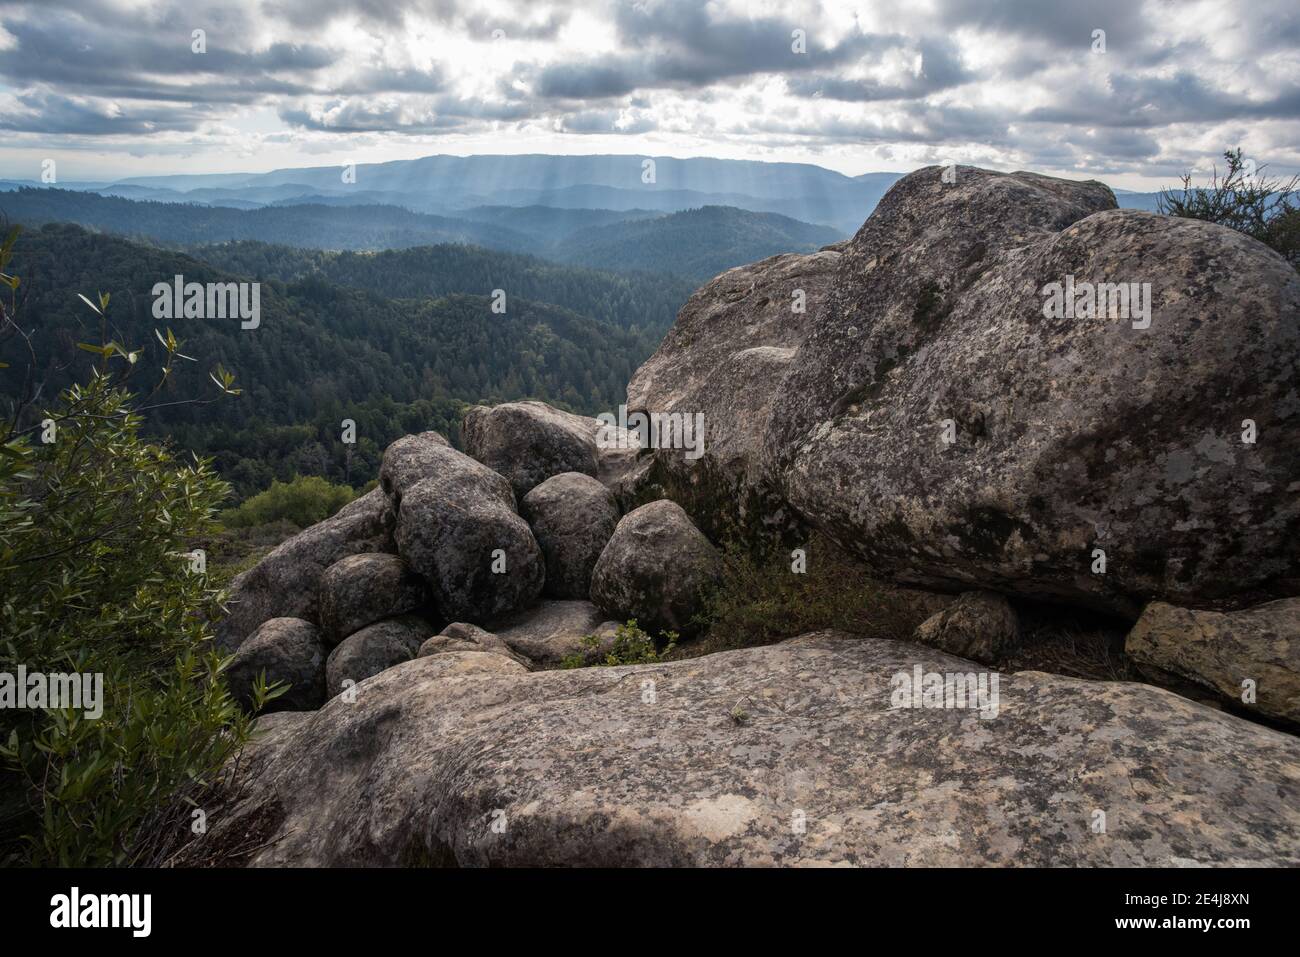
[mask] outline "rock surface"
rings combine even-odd
[[[436,605],[444,620],[483,621],[535,602],[543,589],[545,572],[542,554],[526,522],[516,513],[509,483],[492,469],[453,449],[430,446],[421,449],[421,462],[427,476],[404,488],[397,516],[396,538],[398,550],[406,564],[428,582]]]
[[[588,661],[594,660],[600,650],[588,648],[583,641],[585,636],[602,634],[609,630],[601,611],[592,602],[576,600],[544,601],[493,623],[493,633],[509,647],[519,654],[543,667],[555,667],[565,659],[576,654]]]
[[[462,424],[462,443],[468,454],[507,478],[517,497],[521,498],[546,479],[565,472],[577,472],[596,477],[601,466],[596,437],[596,420],[560,411],[542,402],[529,400],[491,406],[475,406],[466,411]]]
[[[227,616],[216,626],[217,645],[224,650],[234,650],[262,623],[277,617],[293,617],[319,622],[318,599],[320,579],[325,570],[347,556],[360,553],[396,551],[392,533],[394,517],[383,491],[375,489],[350,503],[329,519],[312,526],[284,542],[252,568],[236,576],[231,585]]]
[[[329,567],[322,576],[319,610],[322,632],[329,643],[333,646],[365,626],[378,621],[420,609],[426,603],[427,591],[424,582],[407,568],[399,556],[385,553],[368,553],[346,557]]]
[[[653,635],[669,629],[685,636],[698,630],[691,620],[698,608],[701,592],[717,580],[721,564],[720,555],[677,503],[665,500],[644,505],[621,518],[592,575],[591,599],[609,618],[619,621],[636,618],[641,628]]]
[[[277,617],[262,623],[239,647],[225,674],[231,693],[245,709],[252,710],[254,684],[264,672],[267,686],[284,681],[291,686],[284,694],[269,702],[263,710],[268,713],[285,710],[299,711],[317,709],[325,699],[327,646],[319,629],[312,623],[299,618]]]
[[[428,621],[418,616],[401,616],[372,624],[352,634],[331,651],[326,662],[326,689],[328,697],[332,698],[344,690],[344,682],[349,680],[356,685],[374,675],[414,657],[432,629]]]
[[[417,658],[457,651],[487,652],[502,655],[531,670],[532,662],[528,659],[512,650],[510,646],[497,635],[473,624],[459,622],[448,625],[439,635],[430,638],[419,647]]]
[[[1269,602],[1243,611],[1224,613],[1179,608],[1163,602],[1150,603],[1126,639],[1125,652],[1136,661],[1213,689],[1236,706],[1300,725],[1300,597]],[[1244,683],[1253,682],[1254,701],[1243,701]]]
[[[657,665],[527,673],[499,655],[462,653],[416,659],[369,679],[354,705],[335,699],[305,720],[277,723],[251,746],[240,767],[241,781],[191,851],[209,861],[241,863],[251,851],[253,865],[706,865],[1119,866],[1300,864],[1300,740],[1144,685],[1079,681],[1030,672],[1001,676],[996,718],[968,709],[890,708],[897,676],[914,670],[970,673],[972,663],[908,644],[821,632],[785,643]],[[1107,814],[1104,834],[1091,829],[1098,809]],[[251,845],[245,836],[254,829],[265,838]]]
[[[565,472],[547,479],[528,492],[522,500],[520,511],[529,524],[545,558],[546,570],[545,595],[557,599],[586,599],[590,593],[591,576],[597,560],[613,533],[619,519],[619,510],[613,493],[596,479],[578,472]]]
[[[1003,595],[990,592],[967,592],[919,625],[914,636],[916,642],[983,663],[995,663],[1004,650],[1015,644],[1019,636],[1019,622],[1015,611]]]

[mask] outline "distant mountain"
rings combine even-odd
[[[551,253],[560,262],[580,262],[591,267],[624,271],[646,269],[676,274],[701,283],[730,268],[787,252],[809,252],[846,238],[830,227],[815,226],[772,213],[756,213],[728,207],[706,207],[649,219],[635,220],[587,229],[558,244]]]
[[[1158,192],[1145,193],[1114,190],[1119,207],[1145,210],[1153,212],[1157,211],[1158,200],[1162,194]]]
[[[190,244],[231,240],[254,239],[312,248],[341,249],[384,249],[443,243],[469,243],[501,249],[527,250],[534,244],[527,236],[494,224],[434,216],[392,206],[331,207],[320,205],[298,205],[244,210],[182,203],[143,202],[69,190],[25,188],[0,194],[0,211],[16,222],[31,223],[70,222],[98,230],[170,244]]]

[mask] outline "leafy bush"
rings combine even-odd
[[[0,422],[0,673],[15,684],[17,674],[92,676],[103,682],[97,702],[81,700],[82,708],[38,706],[0,709],[0,863],[95,866],[159,861],[158,848],[190,836],[188,802],[201,795],[249,734],[249,720],[235,703],[220,676],[225,661],[214,651],[206,623],[218,615],[224,595],[211,585],[189,543],[212,530],[217,509],[229,491],[205,461],[181,461],[173,452],[140,438],[141,416],[107,371],[111,360],[134,369],[139,353],[114,343],[82,347],[100,357],[87,385],[68,388],[35,426],[24,427],[34,389],[15,402],[11,422]],[[0,302],[0,332],[21,336],[10,309]],[[233,394],[230,375],[219,369],[213,376],[223,394]],[[109,299],[103,294],[89,307],[103,318]],[[7,266],[13,234],[0,252],[0,271]],[[168,369],[177,344],[167,333]],[[0,272],[12,291],[18,281]]]
[[[1157,203],[1158,213],[1201,220],[1227,226],[1259,240],[1281,254],[1296,268],[1300,270],[1300,209],[1294,204],[1300,177],[1294,177],[1288,182],[1262,175],[1264,167],[1253,170],[1240,149],[1224,152],[1227,168],[1221,180],[1216,165],[1208,188],[1191,187],[1191,173],[1183,175],[1181,192],[1163,191]]]
[[[725,547],[720,586],[706,596],[699,622],[709,629],[701,651],[769,644],[817,630],[833,629],[879,637],[907,640],[925,615],[906,594],[871,579],[862,565],[825,538],[815,537],[806,547],[806,571],[795,573],[790,552],[777,552],[762,558],[736,544]]]
[[[288,483],[273,481],[269,488],[251,497],[236,508],[223,512],[220,520],[229,528],[247,528],[284,520],[291,522],[299,528],[304,528],[328,518],[354,499],[356,494],[350,486],[333,484],[318,476],[296,476]]]
[[[610,666],[652,664],[665,660],[675,648],[679,635],[675,632],[669,631],[661,633],[660,642],[665,647],[660,651],[653,637],[639,627],[636,619],[630,619],[624,624],[618,626],[611,646],[602,659],[594,663],[601,666]],[[560,664],[562,668],[570,669],[587,666],[587,655],[581,653],[565,657]],[[597,635],[587,635],[582,640],[582,644],[593,653],[599,652],[603,640]]]

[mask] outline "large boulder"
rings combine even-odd
[[[1300,456],[1300,322],[1300,277],[1282,257],[1241,233],[1214,224],[1116,208],[1105,185],[959,167],[951,183],[940,168],[922,169],[899,180],[839,255],[829,294],[782,376],[771,378],[769,395],[752,397],[766,412],[758,468],[800,517],[858,555],[881,578],[947,590],[982,588],[1080,604],[1135,618],[1148,599],[1231,606],[1300,591],[1300,503],[1293,464]],[[1103,309],[1054,309],[1054,293],[1095,291],[1109,283]],[[723,323],[724,351],[743,351],[744,334]],[[1116,284],[1138,284],[1127,315]]]
[[[345,557],[327,569],[321,578],[320,617],[322,632],[332,646],[364,627],[380,620],[420,609],[426,602],[427,590],[423,580],[409,570],[398,555],[384,553],[369,553]]]
[[[726,271],[691,295],[655,354],[640,367],[627,387],[627,408],[654,417],[701,415],[703,427],[697,449],[657,447],[642,468],[655,470],[641,481],[657,483],[714,537],[727,533],[757,539],[794,528],[791,514],[772,487],[764,444],[776,391],[808,333],[825,320],[826,304],[844,243],[810,254],[785,254]]]
[[[332,698],[344,691],[344,682],[350,681],[355,685],[380,672],[413,658],[424,641],[429,637],[432,627],[427,620],[413,615],[393,618],[368,625],[346,638],[331,651],[326,661],[326,688],[328,697]]]
[[[1142,684],[1090,682],[1031,672],[985,677],[987,694],[973,707],[917,707],[902,685],[919,665],[927,673],[977,676],[973,663],[906,643],[823,632],[780,644],[655,665],[529,672],[498,655],[463,653],[417,658],[371,678],[354,704],[335,699],[304,720],[279,723],[251,745],[207,832],[183,854],[217,864],[360,866],[412,864],[559,866],[815,865],[1076,867],[1081,866],[1300,865],[1300,739]]]
[[[520,511],[529,524],[546,561],[545,595],[557,599],[585,599],[589,596],[592,570],[619,521],[619,510],[613,493],[596,479],[578,472],[565,472],[547,479],[528,492],[522,500]]]
[[[318,708],[325,699],[327,646],[319,629],[310,622],[299,618],[279,617],[263,622],[239,647],[224,675],[232,694],[246,710],[253,707],[253,686],[264,673],[267,686],[283,682],[290,686],[285,693],[269,702],[263,710],[267,713],[284,710],[310,710]]]
[[[439,432],[428,431],[405,436],[390,444],[385,451],[381,462],[379,485],[385,495],[389,497],[395,511],[400,507],[401,499],[406,489],[425,479],[437,476],[449,463],[455,461],[450,444]]]
[[[515,652],[543,667],[555,667],[578,655],[586,663],[593,663],[610,648],[617,623],[609,622],[595,605],[585,600],[546,601],[493,622],[493,634]],[[594,647],[585,640],[594,635],[598,640]]]
[[[421,451],[429,475],[410,486],[395,486],[401,493],[396,532],[398,550],[406,564],[428,582],[442,619],[480,622],[535,602],[543,589],[545,570],[541,552],[527,523],[516,513],[510,484],[495,471],[455,450],[431,445]]]
[[[1019,638],[1018,615],[1004,596],[990,592],[966,592],[917,626],[914,636],[916,642],[940,649],[954,655],[985,663],[995,663]]]
[[[591,600],[612,620],[636,619],[643,629],[653,634],[668,630],[687,636],[697,630],[691,619],[699,611],[701,594],[719,578],[722,556],[677,503],[663,499],[639,507],[621,519],[597,563],[592,575]]]
[[[1124,651],[1140,665],[1183,678],[1212,689],[1235,706],[1300,725],[1300,597],[1272,601],[1243,611],[1227,613],[1180,608],[1160,601],[1149,604],[1127,638]]]
[[[595,477],[600,469],[600,456],[596,439],[598,424],[596,420],[558,410],[540,401],[529,400],[501,404],[493,407],[475,406],[467,410],[462,422],[462,444],[469,455],[506,477],[519,499],[548,477],[566,472],[578,472]]]
[[[325,570],[347,556],[362,553],[396,551],[392,535],[394,516],[384,492],[375,489],[350,503],[333,516],[301,532],[281,544],[252,568],[236,576],[231,584],[227,614],[216,626],[217,645],[224,650],[234,650],[261,624],[275,617],[293,617],[319,623],[318,600],[320,580]]]

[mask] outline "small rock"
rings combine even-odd
[[[330,653],[326,663],[326,680],[328,697],[333,698],[343,690],[343,681],[350,680],[357,684],[378,673],[412,658],[427,637],[432,626],[425,620],[417,616],[404,616],[379,622],[363,628],[344,640]]]
[[[348,557],[332,565],[322,576],[320,602],[321,627],[327,641],[333,646],[368,624],[418,609],[426,602],[427,590],[424,582],[407,568],[399,556],[385,553],[368,553]]]
[[[252,709],[254,684],[261,673],[265,672],[267,686],[283,681],[290,685],[288,692],[267,703],[264,713],[286,710],[300,711],[318,709],[325,699],[325,665],[327,648],[320,630],[312,623],[299,618],[281,617],[265,621],[240,645],[225,675],[233,696],[248,710]]]
[[[989,664],[996,662],[1004,650],[1016,642],[1019,635],[1018,616],[1005,597],[992,591],[965,592],[947,607],[926,620],[917,627],[913,640],[958,656]]]
[[[473,651],[500,654],[531,670],[531,662],[511,649],[500,637],[475,625],[462,622],[449,624],[439,635],[430,638],[422,644],[416,657],[424,657],[458,651]]]
[[[720,554],[691,521],[683,509],[673,501],[661,500],[639,507],[621,519],[597,563],[592,576],[591,598],[607,617],[616,620],[637,619],[640,627],[653,635],[669,629],[687,637],[698,629],[691,621],[698,608],[701,593],[716,581],[720,573]]]
[[[618,523],[619,513],[613,493],[594,478],[577,472],[566,472],[547,479],[525,495],[521,503],[521,513],[528,522],[545,558],[546,572],[545,595],[557,599],[585,599],[589,596],[592,570]]]

